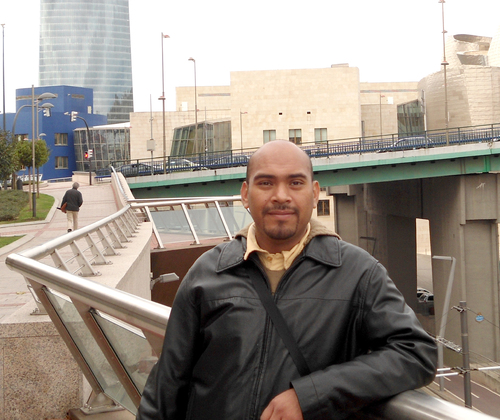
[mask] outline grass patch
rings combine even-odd
[[[55,200],[51,195],[41,194],[36,200],[36,213],[37,217],[33,218],[32,210],[29,207],[29,193],[25,191],[11,190],[0,191],[0,224],[19,223],[40,220],[44,220],[52,207]]]
[[[11,236],[7,237],[0,237],[0,248],[1,248],[10,244],[14,242],[23,237],[24,236]]]

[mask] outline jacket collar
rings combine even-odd
[[[340,236],[326,228],[323,224],[311,218],[311,231],[306,241],[305,250],[296,258],[310,258],[327,265],[338,267],[342,264],[339,240]],[[217,264],[216,270],[218,273],[238,265],[244,262],[243,256],[246,250],[248,226],[235,235],[235,239],[226,244],[222,249]]]

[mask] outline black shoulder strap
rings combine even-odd
[[[276,305],[270,292],[263,281],[258,276],[250,275],[251,279],[260,299],[280,336],[288,350],[301,376],[305,376],[311,373],[306,361],[291,333],[281,313]]]

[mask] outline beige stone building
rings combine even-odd
[[[204,121],[209,122],[227,120],[231,122],[232,150],[255,148],[270,140],[277,139],[287,139],[300,144],[338,140],[363,136],[398,133],[397,104],[416,100],[418,96],[417,82],[397,83],[360,83],[358,69],[347,65],[338,65],[329,68],[319,69],[232,72],[230,86],[196,86],[196,105],[199,112],[195,116],[195,87],[180,87],[176,89],[176,112],[165,112],[165,146],[167,155],[171,154],[174,129],[198,122],[200,128]],[[154,112],[151,117],[150,113],[131,113],[131,159],[151,158],[151,152],[147,150],[147,140],[154,137],[156,145],[153,157],[160,157],[163,153],[163,113]],[[215,145],[210,151],[218,150]]]

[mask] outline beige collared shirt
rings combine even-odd
[[[284,273],[291,265],[297,256],[301,253],[304,248],[306,240],[311,230],[310,224],[307,225],[307,228],[305,233],[301,240],[290,250],[272,254],[260,247],[257,242],[255,234],[255,223],[252,223],[248,230],[247,241],[247,249],[243,260],[247,260],[249,256],[252,252],[257,252],[260,260],[267,272],[271,284],[270,284],[272,292],[274,293],[281,277]]]

